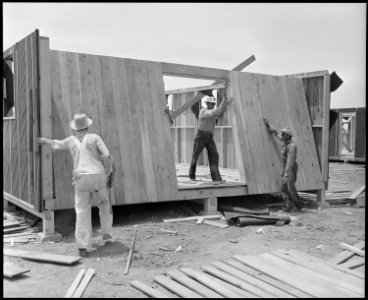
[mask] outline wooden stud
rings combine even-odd
[[[72,296],[72,298],[80,298],[83,294],[89,282],[92,278],[94,274],[95,270],[90,268],[86,271],[86,272],[82,280]]]
[[[338,245],[344,249],[352,252],[363,257],[365,257],[365,251],[359,249],[355,247],[345,243],[341,243]]]

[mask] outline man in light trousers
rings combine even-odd
[[[73,159],[73,179],[72,183],[75,188],[75,202],[76,222],[75,237],[80,256],[86,257],[88,253],[87,251],[92,249],[92,232],[91,209],[91,197],[93,192],[98,195],[98,204],[101,227],[101,232],[104,240],[111,238],[112,220],[113,222],[112,208],[110,204],[107,185],[107,177],[104,164],[111,156],[101,137],[96,134],[88,133],[88,129],[92,124],[92,119],[88,118],[85,114],[79,113],[73,116],[75,118],[69,123],[75,134],[63,140],[52,140],[44,138],[39,138],[39,145],[47,144],[51,146],[53,150],[69,150]]]

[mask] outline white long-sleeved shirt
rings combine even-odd
[[[224,111],[225,107],[224,105],[220,105],[220,106],[214,109],[202,108],[199,113],[198,122],[198,129],[204,131],[208,132],[212,132],[215,126],[217,117]]]
[[[86,134],[83,138],[81,143],[76,136],[71,136],[63,140],[52,140],[52,150],[64,150],[68,149],[72,155],[73,161],[73,180],[77,176],[84,174],[105,174],[105,169],[103,163],[104,159],[109,156],[109,152],[101,137],[95,134]]]

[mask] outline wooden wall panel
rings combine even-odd
[[[8,193],[11,193],[11,181],[12,180],[11,171],[11,122],[15,122],[12,120],[4,120],[3,123],[3,190]]]
[[[355,152],[354,157],[357,158],[365,159],[366,157],[366,109],[365,107],[361,107],[356,109],[356,131],[355,148]]]
[[[315,147],[302,84],[301,80],[289,78],[236,72],[230,72],[230,79],[234,102],[232,109],[234,113],[233,124],[237,155],[241,165],[240,174],[244,173],[250,194],[270,193],[280,191],[281,183],[281,162],[279,149],[281,145],[277,140],[268,133],[263,122],[263,117],[268,117],[271,123],[280,129],[286,126],[292,128],[295,133],[295,141],[298,146],[298,161],[299,166],[297,186],[298,190],[305,190],[322,188],[321,174],[319,170]]]
[[[34,158],[34,139],[33,126],[38,126],[38,120],[32,120],[32,113],[33,108],[32,99],[32,95],[36,93],[38,88],[38,78],[34,75],[38,72],[37,57],[37,46],[38,32],[36,31],[14,45],[12,55],[14,63],[14,76],[13,81],[14,87],[14,100],[15,114],[14,118],[4,119],[3,124],[5,132],[3,132],[4,148],[4,164],[3,175],[5,179],[4,184],[5,191],[17,198],[25,202],[34,206],[41,201],[37,194],[34,194],[35,188],[35,180],[34,173],[35,169]]]
[[[169,127],[164,111],[166,104],[161,64],[157,63],[134,60],[57,51],[51,51],[51,73],[53,128],[53,138],[62,139],[72,134],[68,124],[76,112],[83,112],[92,117],[93,121],[91,132],[100,134],[115,160],[117,170],[114,187],[110,192],[113,204],[128,204],[171,200],[177,197],[177,184],[175,171],[174,150],[170,151],[171,143]],[[55,185],[55,192],[57,199],[57,208],[68,208],[72,207],[74,192],[70,185],[72,166],[70,153],[54,153],[53,158]],[[57,166],[63,162],[63,169],[57,170]]]

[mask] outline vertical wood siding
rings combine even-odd
[[[365,159],[366,157],[366,109],[365,107],[361,107],[356,109],[356,125],[355,146],[355,152],[354,157],[357,158]]]
[[[280,190],[282,169],[279,149],[281,145],[279,141],[270,135],[267,131],[262,118],[266,116],[274,126],[281,129],[286,126],[292,128],[295,134],[294,140],[298,147],[297,161],[299,165],[298,178],[296,185],[298,190],[322,189],[321,173],[319,168],[314,140],[302,83],[301,79],[235,72],[230,72],[230,84],[235,103],[231,108],[234,115],[232,120],[234,130],[233,134],[238,155],[240,174],[245,176],[248,188],[250,194],[256,194],[276,192]]]
[[[41,201],[37,192],[40,182],[36,169],[40,163],[39,158],[34,148],[35,135],[34,129],[38,124],[38,119],[34,114],[35,100],[34,95],[37,95],[38,86],[37,69],[38,65],[37,56],[37,43],[38,35],[33,33],[14,45],[13,59],[14,63],[14,95],[15,119],[3,119],[3,175],[4,191],[32,205],[36,208]]]
[[[57,139],[63,139],[73,134],[69,123],[75,113],[82,112],[92,117],[93,123],[89,131],[101,136],[115,160],[117,170],[114,186],[110,194],[113,204],[129,204],[172,200],[177,198],[178,189],[175,170],[174,151],[171,141],[169,124],[164,113],[166,103],[161,64],[158,63],[118,58],[57,51],[51,51],[51,71],[52,113],[53,117],[52,128],[52,138]],[[74,191],[71,185],[72,171],[72,163],[71,156],[68,151],[53,152],[53,166],[55,182],[54,188],[57,201],[57,208],[72,208],[74,201]]]

